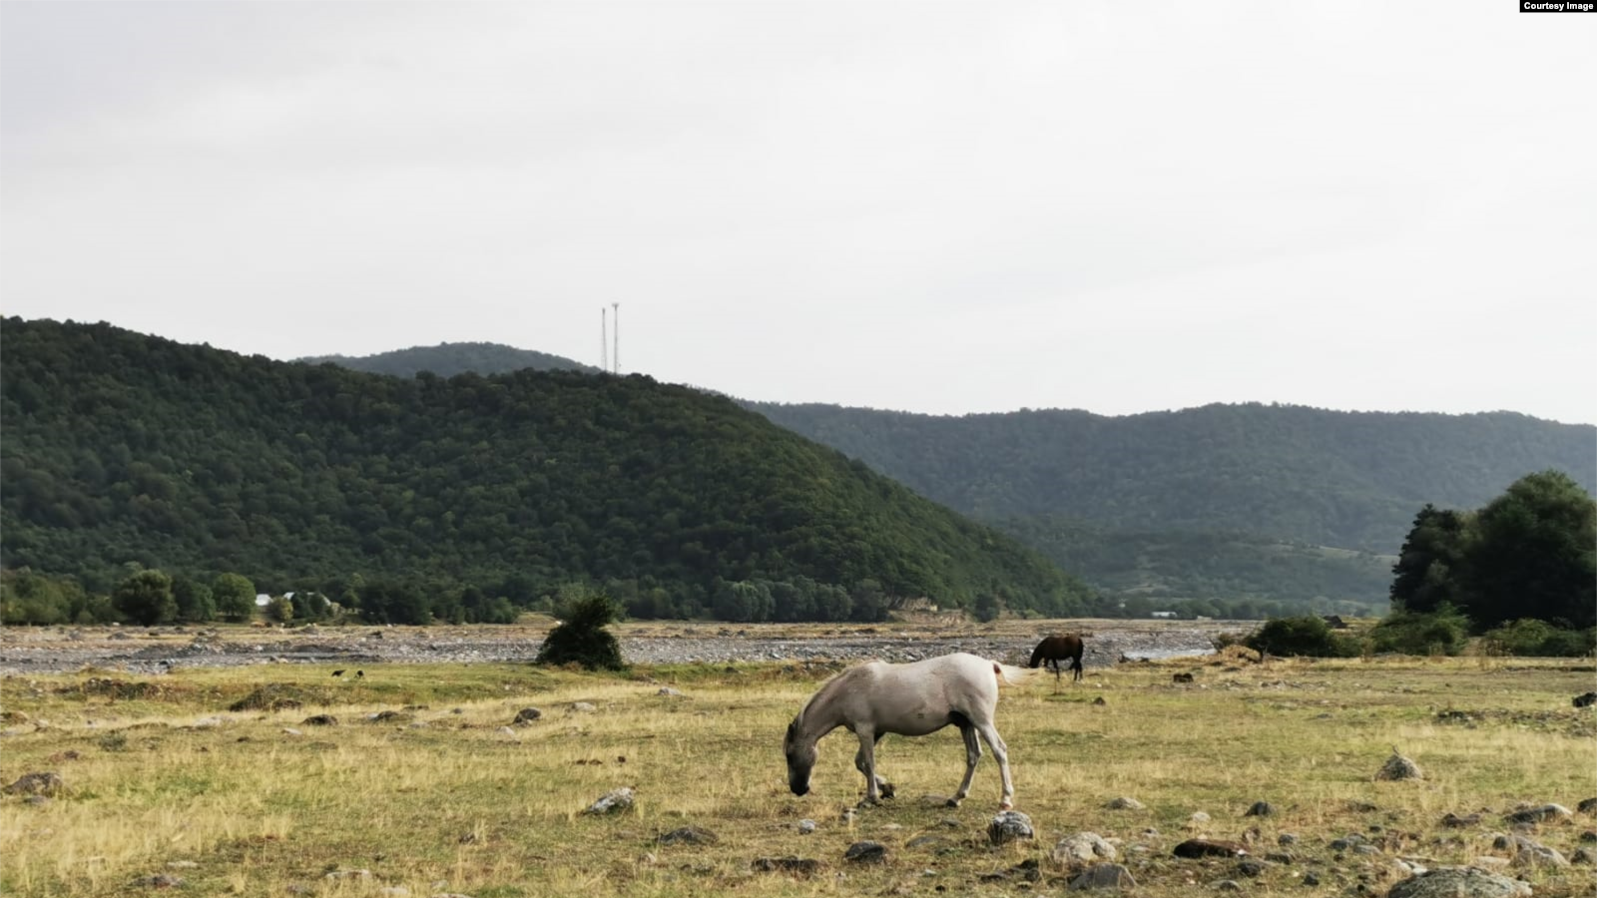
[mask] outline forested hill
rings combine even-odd
[[[409,574],[480,586],[522,601],[571,580],[610,584],[645,611],[689,612],[710,607],[727,584],[757,584],[755,602],[778,596],[768,615],[781,617],[782,584],[865,590],[966,605],[991,590],[1013,606],[1063,614],[1078,609],[1085,590],[1030,549],[943,508],[836,452],[785,430],[727,400],[645,378],[527,371],[497,376],[391,378],[323,365],[285,363],[173,342],[112,327],[7,318],[0,329],[4,441],[0,445],[0,540],[5,566],[105,578],[130,560],[176,573],[239,571],[267,586],[305,578]]]
[[[504,374],[525,369],[544,370],[567,370],[599,373],[600,369],[560,356],[493,343],[477,342],[464,342],[425,347],[421,346],[358,357],[336,355],[305,357],[294,361],[311,364],[332,363],[359,371],[403,377],[412,377],[424,371],[446,378],[469,372],[483,375]]]
[[[1424,503],[1456,508],[1478,508],[1526,473],[1548,469],[1564,471],[1590,492],[1597,484],[1597,428],[1556,423],[1505,412],[1465,415],[1417,413],[1348,413],[1293,406],[1222,405],[1121,417],[1057,410],[943,417],[823,405],[746,404],[772,421],[856,457],[934,500],[983,520],[1007,520],[1057,514],[1115,529],[1235,531],[1315,544],[1391,554],[1396,552]]]

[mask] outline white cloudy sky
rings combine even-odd
[[[622,367],[755,399],[829,402],[944,413],[1066,406],[1115,415],[1232,400],[1456,412],[1507,409],[1568,422],[1597,422],[1597,177],[1593,165],[1597,16],[1517,15],[1513,0],[1427,4],[1300,2],[681,3],[7,3],[0,4],[0,283],[5,314],[94,321],[279,358],[484,339],[598,362],[600,305],[622,302]]]

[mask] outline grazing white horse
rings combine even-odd
[[[982,752],[978,736],[985,740],[999,765],[1002,782],[1001,810],[1013,808],[1013,788],[1006,745],[993,725],[1000,680],[1016,685],[1037,673],[963,652],[906,664],[872,661],[845,671],[824,685],[790,724],[784,742],[790,789],[799,796],[808,793],[819,739],[838,728],[847,727],[858,736],[860,747],[854,762],[866,780],[866,797],[860,804],[873,804],[894,794],[892,785],[875,773],[874,744],[888,732],[912,737],[929,734],[950,725],[959,726],[967,752],[967,769],[960,787],[948,804],[956,807],[968,794]]]

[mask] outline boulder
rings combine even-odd
[[[987,830],[989,841],[994,845],[1001,845],[1018,840],[1034,838],[1035,834],[1029,816],[1021,812],[1011,810],[998,813],[990,822]]]
[[[1529,898],[1533,892],[1528,884],[1473,867],[1443,867],[1397,882],[1388,893],[1388,898]]]

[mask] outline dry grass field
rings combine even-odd
[[[1052,676],[1004,690],[997,717],[1015,768],[1017,809],[1031,816],[1038,838],[993,849],[985,836],[999,793],[996,765],[984,758],[970,800],[951,811],[926,797],[953,792],[963,769],[963,749],[953,728],[923,739],[886,738],[878,750],[879,769],[898,786],[897,798],[842,819],[863,791],[847,732],[823,740],[812,794],[799,799],[786,790],[780,744],[785,724],[831,671],[819,664],[636,668],[626,675],[599,675],[515,665],[382,665],[333,679],[330,667],[286,665],[184,670],[158,678],[105,672],[7,678],[0,687],[7,736],[0,740],[0,776],[6,784],[29,772],[58,772],[64,790],[51,800],[0,799],[0,892],[8,896],[96,896],[153,893],[175,877],[174,893],[204,895],[464,895],[476,898],[546,895],[1028,895],[1064,893],[1069,873],[1049,858],[1059,837],[1087,830],[1112,841],[1146,897],[1186,895],[1237,879],[1244,895],[1383,895],[1409,865],[1493,864],[1547,895],[1592,895],[1593,867],[1505,867],[1491,837],[1510,828],[1502,816],[1522,803],[1574,806],[1597,793],[1597,709],[1572,709],[1570,698],[1595,686],[1591,662],[1422,659],[1251,663],[1227,656],[1091,670],[1083,683],[1055,688]],[[1254,856],[1284,853],[1249,877],[1234,859],[1178,860],[1170,849],[1193,834],[1251,842]],[[1529,836],[1570,856],[1597,820],[1578,812],[1573,820],[1543,823]],[[297,709],[228,710],[268,682],[302,703]],[[1373,778],[1395,746],[1423,768],[1425,779],[1386,783]],[[637,790],[633,809],[605,817],[580,813],[605,792],[624,785]],[[820,862],[809,875],[755,870],[756,859],[792,856]],[[843,857],[859,839],[887,845],[886,863],[862,866]],[[712,831],[713,844],[660,844],[656,837],[686,825]],[[1331,840],[1360,834],[1373,848],[1338,851]],[[524,707],[541,708],[541,720],[504,730]],[[1442,827],[1447,813],[1483,815],[1473,826]],[[1105,804],[1122,795],[1142,802],[1142,810],[1110,810]],[[1270,802],[1273,816],[1244,817],[1254,801]],[[336,726],[304,723],[320,713],[337,717]],[[1192,685],[1172,683],[1172,673],[1191,671]]]

